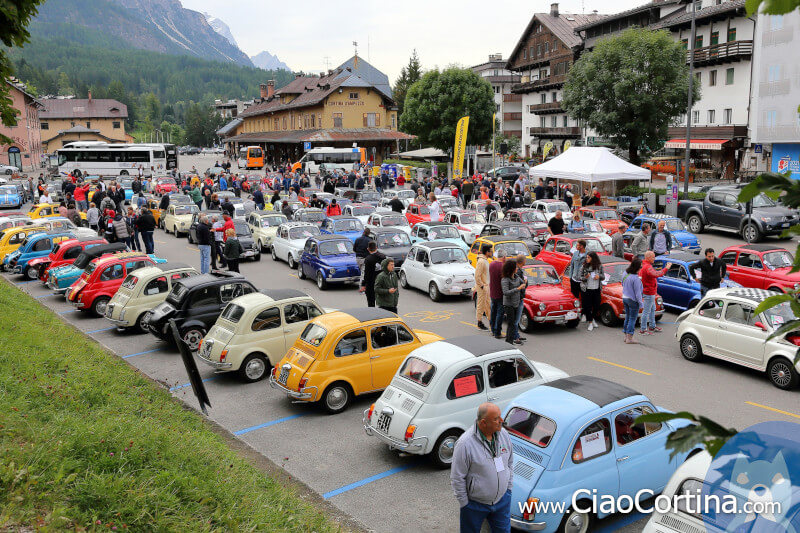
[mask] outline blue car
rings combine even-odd
[[[574,376],[543,384],[517,396],[504,411],[504,426],[510,435],[513,447],[514,474],[511,501],[511,526],[524,531],[592,531],[595,521],[609,514],[608,509],[589,510],[593,496],[600,503],[606,498],[626,496],[634,498],[645,489],[656,495],[661,492],[674,472],[689,456],[701,451],[701,447],[671,457],[666,445],[668,434],[690,423],[684,420],[645,424],[634,422],[641,414],[667,411],[653,405],[647,397],[625,386],[592,376]],[[536,503],[548,504],[547,508],[535,507]],[[573,495],[578,505],[572,507]]]
[[[662,269],[666,263],[671,263],[670,269],[659,279],[657,290],[662,299],[665,306],[682,311],[692,308],[702,299],[700,283],[695,280],[695,273],[691,271],[691,265],[702,259],[696,255],[684,252],[656,257],[653,266],[657,269]],[[740,284],[728,279],[722,279],[721,288],[732,288],[741,287]]]
[[[298,268],[298,278],[303,279],[310,278],[315,280],[320,290],[325,290],[330,283],[359,282],[360,278],[360,271],[353,248],[353,243],[347,238],[340,235],[318,235],[308,238],[300,257]]]
[[[121,180],[120,184],[124,192],[125,196],[125,202],[130,202],[134,195],[132,188],[133,179],[129,178],[125,178]]]
[[[411,235],[411,240],[412,244],[428,241],[443,241],[452,243],[458,245],[465,253],[469,253],[469,247],[463,239],[458,229],[455,225],[449,223],[437,221],[431,222],[419,222],[412,228]]]
[[[0,208],[19,208],[23,203],[22,195],[16,185],[7,184],[5,185],[0,185]]]
[[[357,238],[363,235],[364,229],[363,223],[356,217],[344,215],[325,218],[322,222],[320,229],[322,234],[337,235],[347,237],[353,244]]]
[[[29,268],[29,262],[34,259],[48,256],[56,244],[68,239],[74,239],[75,235],[68,231],[55,230],[50,232],[43,232],[35,233],[27,237],[17,250],[6,255],[3,262],[3,269],[11,272],[15,274],[22,274],[27,278],[33,280],[37,279],[39,273],[37,268]]]
[[[654,231],[657,227],[660,221],[664,221],[666,230],[668,230],[679,244],[683,251],[699,254],[701,250],[700,243],[698,239],[695,235],[688,231],[683,222],[678,218],[663,214],[643,214],[634,218],[626,232],[632,234],[639,233],[645,224],[649,225]]]

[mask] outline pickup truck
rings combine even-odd
[[[765,236],[781,234],[786,229],[799,222],[797,211],[780,206],[763,193],[752,200],[752,216],[748,216],[746,205],[738,201],[740,188],[729,186],[711,188],[703,201],[681,200],[678,204],[678,217],[684,220],[691,232],[697,234],[702,233],[706,226],[712,226],[733,229],[740,233],[746,242],[757,242]]]

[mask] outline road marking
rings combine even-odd
[[[96,333],[105,331],[112,330],[116,329],[116,326],[113,326],[109,327],[88,331],[85,333],[89,334]]]
[[[58,314],[62,315],[72,313],[77,312],[80,310],[78,309],[67,309],[69,310],[61,311]]]
[[[274,420],[261,424],[253,426],[236,431],[233,432],[234,435],[241,435],[260,429],[268,427],[287,421],[302,417],[307,415],[307,413],[301,413]]]
[[[192,251],[198,251],[198,249],[190,246],[184,246],[188,249]]]
[[[154,242],[161,244],[167,244],[167,242],[166,241],[154,240]]]
[[[147,354],[157,352],[160,350],[158,349],[154,349],[146,351],[145,351],[132,354],[123,356],[122,358],[125,359],[130,358],[135,356]]]
[[[476,329],[480,329],[478,326],[472,323],[467,322],[463,321],[458,321],[462,324],[470,326]]]
[[[417,318],[421,322],[426,323],[446,321],[451,319],[456,315],[460,315],[459,312],[448,310],[443,311],[418,311],[404,314],[404,318]]]
[[[638,373],[649,376],[653,374],[643,371],[630,367],[608,361],[590,356],[587,359],[606,364]]]
[[[52,296],[52,294],[46,294],[44,295],[36,296],[35,299],[41,299],[45,298],[49,296]]]
[[[800,415],[774,408],[753,402],[747,401],[745,403],[752,406],[761,408],[770,411],[786,415],[792,417],[800,419]]]
[[[326,500],[338,495],[390,476],[408,469],[418,466],[420,462],[414,462],[391,469],[386,471],[363,479],[323,494],[322,497]]]
[[[595,533],[611,533],[619,530],[640,520],[644,519],[649,515],[639,512],[624,515],[624,517],[607,525],[594,529]]]
[[[170,388],[169,391],[172,392],[191,386],[191,383],[184,383],[186,384],[177,385]],[[214,376],[212,377],[206,378],[202,380],[203,383],[211,381],[219,378],[221,376]]]
[[[29,280],[13,282],[18,285],[24,284],[31,283],[35,281],[40,281],[37,279],[35,280]]]
[[[291,273],[289,275],[295,278],[299,279],[299,276],[297,274]]]

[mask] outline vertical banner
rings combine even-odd
[[[463,165],[465,153],[467,134],[469,122],[469,116],[462,117],[457,124],[455,139],[453,162],[453,179],[462,179],[463,175]]]
[[[547,142],[544,147],[543,150],[543,156],[542,160],[543,162],[546,160],[548,153],[552,150],[553,146],[553,142]]]
[[[572,141],[568,140],[564,143],[563,148],[563,150],[564,152],[568,150],[571,146],[571,142]]]

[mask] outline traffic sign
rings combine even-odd
[[[304,151],[307,151],[311,149],[311,142],[306,141],[303,143],[303,147]]]

